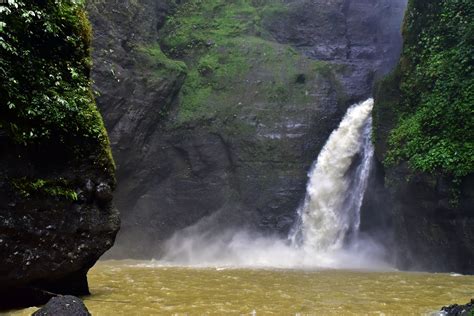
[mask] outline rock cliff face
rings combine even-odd
[[[122,212],[123,225],[114,254],[118,256],[150,257],[159,255],[161,242],[177,230],[186,227],[211,214],[219,214],[217,226],[247,225],[255,229],[286,234],[293,223],[296,208],[304,196],[308,169],[349,105],[370,95],[373,79],[382,75],[396,63],[401,41],[399,29],[405,5],[403,1],[243,1],[229,3],[225,1],[105,1],[90,4],[88,9],[94,28],[93,78],[100,95],[98,102],[106,122],[118,168],[117,206]]]
[[[45,292],[82,295],[88,294],[87,272],[104,252],[112,246],[119,227],[118,213],[112,205],[112,191],[115,185],[114,170],[107,135],[91,94],[89,77],[90,67],[89,52],[90,28],[83,9],[77,4],[51,1],[16,1],[16,5],[2,7],[0,14],[2,25],[0,41],[0,69],[5,76],[0,91],[0,211],[0,308],[44,303],[50,295]]]
[[[474,164],[473,155],[474,143],[472,131],[474,127],[472,113],[473,95],[472,62],[472,40],[465,37],[472,33],[474,8],[472,2],[449,1],[432,3],[414,0],[409,3],[404,24],[404,50],[399,64],[394,72],[378,85],[375,101],[374,119],[376,158],[386,166],[379,169],[379,174],[375,178],[366,207],[366,216],[370,217],[381,209],[387,210],[388,220],[379,217],[379,222],[389,227],[394,258],[400,268],[439,271],[474,272]]]

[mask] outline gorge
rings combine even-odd
[[[472,207],[471,176],[464,176],[460,207],[449,206],[450,176],[439,170],[441,176],[384,166],[389,134],[393,127],[397,105],[391,99],[387,110],[385,98],[398,94],[392,88],[373,88],[373,84],[397,65],[402,45],[400,30],[407,1],[262,1],[226,3],[220,1],[175,3],[171,1],[158,1],[117,4],[113,2],[89,3],[88,10],[95,30],[93,79],[100,94],[97,101],[105,120],[118,166],[117,175],[119,183],[115,200],[124,220],[116,245],[109,254],[109,258],[158,258],[163,255],[163,243],[175,232],[195,224],[203,218],[214,216],[216,227],[237,228],[286,237],[297,219],[295,211],[304,198],[307,172],[329,136],[351,104],[376,94],[374,117],[375,163],[362,207],[360,229],[364,234],[373,235],[391,250],[390,260],[403,269],[470,272],[472,265],[464,257],[472,258],[470,212]],[[426,7],[416,2],[411,6],[422,16],[440,7]],[[420,227],[416,236],[405,227]],[[405,185],[404,179],[413,175],[415,182]],[[122,15],[105,13],[110,6]],[[439,248],[450,255],[439,256]],[[455,237],[450,231],[460,232]]]
[[[162,1],[117,4],[105,2],[90,3],[88,11],[95,29],[93,78],[100,93],[97,102],[104,116],[118,168],[117,207],[122,210],[122,228],[110,257],[148,258],[161,256],[163,242],[176,231],[194,224],[202,218],[215,213],[219,226],[238,226],[265,233],[287,235],[296,218],[295,210],[304,197],[308,171],[330,134],[336,128],[349,105],[369,97],[375,77],[379,78],[395,65],[401,46],[400,26],[405,6],[405,1],[333,1],[237,2],[226,5],[224,1],[174,3]],[[106,8],[112,4],[123,15],[107,14]]]
[[[3,81],[0,91],[0,254],[0,309],[37,305],[58,294],[89,295],[85,300],[92,313],[117,314],[117,302],[124,305],[119,314],[215,313],[246,314],[275,313],[304,314],[429,313],[441,308],[440,304],[470,300],[472,279],[474,269],[474,77],[474,4],[469,0],[424,1],[420,0],[149,0],[29,1],[15,0],[0,4],[0,71]],[[27,308],[11,315],[32,314]]]

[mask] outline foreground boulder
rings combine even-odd
[[[0,68],[4,77],[0,90],[0,203],[0,308],[30,306],[46,302],[51,295],[60,294],[84,295],[89,293],[86,274],[102,254],[112,246],[119,227],[119,216],[110,199],[115,186],[114,165],[110,152],[108,138],[90,90],[90,59],[89,54],[91,30],[81,5],[68,1],[15,1],[15,5],[5,7],[0,13],[3,28],[0,40]]]
[[[74,296],[61,296],[53,298],[43,307],[37,311],[32,314],[32,316],[49,316],[53,315],[70,316],[89,316],[91,315],[86,307],[82,301],[78,298]]]

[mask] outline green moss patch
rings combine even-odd
[[[78,201],[78,196],[73,187],[69,182],[63,179],[56,179],[52,180],[48,179],[31,179],[24,177],[22,178],[12,179],[11,183],[16,192],[20,194],[23,198],[38,197],[47,197],[62,198],[73,201]]]
[[[148,59],[149,63],[153,68],[154,73],[158,78],[162,78],[167,76],[173,73],[187,73],[187,67],[185,63],[181,61],[171,59],[166,56],[161,49],[159,45],[153,45],[155,46],[143,47],[138,48],[138,51],[144,55]]]
[[[161,32],[162,36],[160,43],[162,51],[166,56],[160,55],[157,59],[179,59],[187,64],[188,73],[180,94],[176,125],[197,120],[213,120],[228,121],[247,112],[254,112],[259,109],[259,104],[268,104],[272,105],[266,115],[278,115],[278,111],[272,114],[270,109],[273,105],[276,110],[287,103],[307,105],[315,100],[308,94],[322,80],[331,80],[337,88],[338,83],[334,75],[334,67],[327,63],[310,60],[294,50],[290,46],[276,43],[267,33],[262,25],[262,21],[272,16],[289,10],[287,5],[282,1],[247,1],[243,0],[233,1],[205,1],[191,0],[178,7],[177,12],[168,18]],[[297,75],[305,76],[304,82],[296,82]]]

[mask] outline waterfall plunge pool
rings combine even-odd
[[[101,261],[88,273],[92,295],[85,298],[85,302],[91,313],[96,316],[129,315],[315,315],[430,315],[444,305],[467,302],[472,298],[474,277],[455,274],[410,273],[393,271],[385,272],[372,272],[360,270],[318,270],[215,268],[198,268],[163,266],[158,262],[118,261]],[[32,308],[11,313],[9,315],[29,315],[36,309]]]

